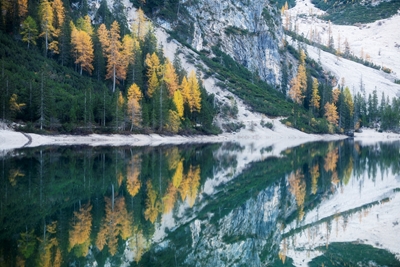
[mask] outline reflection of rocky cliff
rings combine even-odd
[[[180,238],[168,240],[156,246],[154,250],[159,251],[165,248],[176,247],[177,258],[186,266],[247,266],[249,262],[253,266],[264,266],[272,263],[278,253],[279,247],[275,245],[277,240],[280,240],[280,232],[281,224],[278,219],[281,215],[281,211],[279,207],[281,191],[279,186],[271,185],[246,201],[225,215],[221,215],[226,213],[224,204],[217,208],[215,214],[207,213],[204,218],[199,218],[186,225],[176,230],[185,233],[186,237],[186,243]]]

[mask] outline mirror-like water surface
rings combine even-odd
[[[400,266],[400,142],[363,145],[350,141],[309,143],[279,152],[274,146],[264,147],[235,143],[134,148],[126,147],[52,147],[18,150],[0,159],[0,241],[0,266],[315,266]]]

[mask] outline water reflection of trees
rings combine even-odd
[[[55,267],[60,262],[82,262],[91,260],[103,265],[109,257],[112,265],[118,265],[123,258],[125,248],[131,251],[134,261],[139,262],[144,254],[148,260],[156,223],[160,223],[163,215],[172,213],[176,215],[178,207],[182,205],[189,209],[195,206],[203,183],[218,170],[228,170],[237,167],[238,156],[245,148],[237,144],[228,144],[218,151],[219,145],[151,148],[118,148],[114,149],[94,148],[54,148],[34,150],[22,150],[18,157],[2,159],[0,217],[3,227],[0,233],[1,239],[19,248],[12,251],[0,247],[0,256],[7,255],[6,259],[13,265],[17,262],[23,266],[33,266],[39,261]],[[354,179],[358,182],[368,179],[374,180],[378,171],[399,172],[399,143],[377,144],[367,147],[349,140],[333,143],[314,143],[287,150],[279,158],[269,158],[253,164],[236,178],[221,187],[217,196],[203,196],[209,202],[194,215],[203,219],[209,216],[214,223],[251,199],[270,186],[280,186],[282,226],[294,221],[301,222],[307,212],[349,183]],[[169,237],[183,244],[173,243],[178,252],[187,243],[179,231],[188,232],[186,228],[178,228]],[[345,221],[349,214],[343,213],[322,222],[328,226],[335,220]],[[226,236],[224,240],[231,242],[237,239]],[[285,252],[280,251],[279,257],[285,260]],[[253,235],[245,238],[259,238]],[[180,260],[182,255],[175,256]]]
[[[15,252],[6,251],[4,247],[0,247],[0,257],[6,254],[9,263],[18,261],[21,266],[36,266],[37,262],[45,266],[59,266],[63,262],[79,262],[91,260],[103,265],[108,257],[112,257],[111,265],[118,265],[124,253],[124,241],[133,255],[133,260],[139,261],[142,254],[149,249],[155,229],[155,222],[159,221],[163,214],[174,212],[178,205],[183,205],[189,208],[194,205],[200,190],[200,186],[210,174],[215,163],[213,153],[221,145],[201,145],[195,146],[146,148],[118,148],[114,149],[98,148],[54,148],[31,150],[23,150],[18,157],[1,159],[3,164],[1,187],[1,203],[0,217],[4,227],[0,234],[2,239],[18,245],[19,249]],[[12,236],[18,233],[19,238],[14,240]]]

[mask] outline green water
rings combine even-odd
[[[0,159],[0,266],[291,266],[295,265],[326,266],[399,266],[400,242],[392,242],[391,238],[400,240],[400,211],[398,207],[400,190],[400,142],[364,145],[351,141],[308,143],[276,154],[273,146],[263,148],[236,143],[132,148],[128,147],[50,147],[15,150]],[[378,231],[379,237],[369,236],[368,231]]]

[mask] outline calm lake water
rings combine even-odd
[[[262,147],[237,143],[132,148],[128,147],[49,147],[17,150],[0,159],[0,266],[400,266],[400,142],[364,144],[347,141],[310,143],[278,152],[274,146]]]

